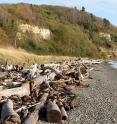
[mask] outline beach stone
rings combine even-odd
[[[117,124],[117,70],[111,68],[111,67],[108,63],[104,63],[104,64],[94,66],[94,70],[91,72],[91,76],[94,78],[82,83],[90,84],[90,87],[85,89],[79,90],[78,93],[79,97],[80,95],[80,100],[78,100],[78,102],[77,107],[72,110],[69,111],[69,116],[68,121],[65,121],[64,124]],[[100,70],[102,71],[95,71],[96,69]]]

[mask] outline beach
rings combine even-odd
[[[90,87],[78,91],[78,96],[79,94],[80,98],[77,102],[77,107],[76,107],[72,110],[69,113],[69,118],[67,122],[64,123],[69,124],[117,124],[117,70],[112,68],[108,63],[103,63],[99,65],[93,65],[94,70],[91,71],[91,75],[93,79],[88,79],[90,80],[83,82],[90,85]]]
[[[77,97],[79,98],[75,100],[75,107],[74,107],[68,111],[68,120],[64,121],[62,121],[62,124],[117,124],[117,71],[116,66],[110,65],[114,63],[113,62],[109,63],[105,62],[101,62],[103,63],[92,64],[89,69],[91,70],[90,73],[90,77],[93,79],[82,79],[84,80],[80,83],[85,85],[89,84],[89,87],[83,87],[75,88],[78,90],[74,90],[75,93]],[[39,119],[42,124],[46,124],[48,123],[46,119],[45,121],[46,115],[46,110],[44,109],[45,110],[40,113]],[[116,65],[115,61],[114,64]],[[1,75],[2,77],[2,72]]]

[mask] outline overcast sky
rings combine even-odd
[[[82,5],[83,6],[87,9],[85,10],[88,11],[100,17],[109,19],[112,23],[113,24],[117,26],[117,0],[0,0],[0,3],[15,3],[22,2],[26,3],[41,4],[59,5],[72,7],[77,6],[77,8],[81,9]]]

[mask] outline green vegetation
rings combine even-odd
[[[100,48],[109,49],[107,50],[113,49],[113,45],[115,49],[117,45],[117,28],[112,25],[108,20],[104,18],[104,19],[99,18],[90,13],[86,12],[85,7],[84,8],[83,6],[81,11],[76,8],[77,7],[71,8],[56,6],[48,6],[44,5],[40,6],[36,5],[20,3],[21,4],[14,4],[10,5],[4,4],[0,5],[0,44],[4,46],[5,44],[9,45],[27,50],[37,54],[48,55],[62,55],[66,56],[67,55],[72,56],[95,57],[106,56],[101,54]],[[27,32],[22,34],[22,38],[21,39],[17,39],[18,25],[22,23],[38,26],[42,28],[49,28],[52,33],[50,39],[46,40],[44,40],[36,34],[34,34],[31,32]],[[111,34],[111,44],[106,38],[98,36],[100,32]]]

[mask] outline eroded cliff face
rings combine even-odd
[[[111,35],[108,33],[100,32],[99,35],[100,37],[104,37],[105,38],[109,41],[111,41]]]
[[[40,28],[37,26],[26,24],[20,24],[19,26],[19,30],[23,33],[27,32],[31,32],[35,34],[39,34],[41,38],[46,39],[50,39],[51,31],[49,29],[45,28]]]

